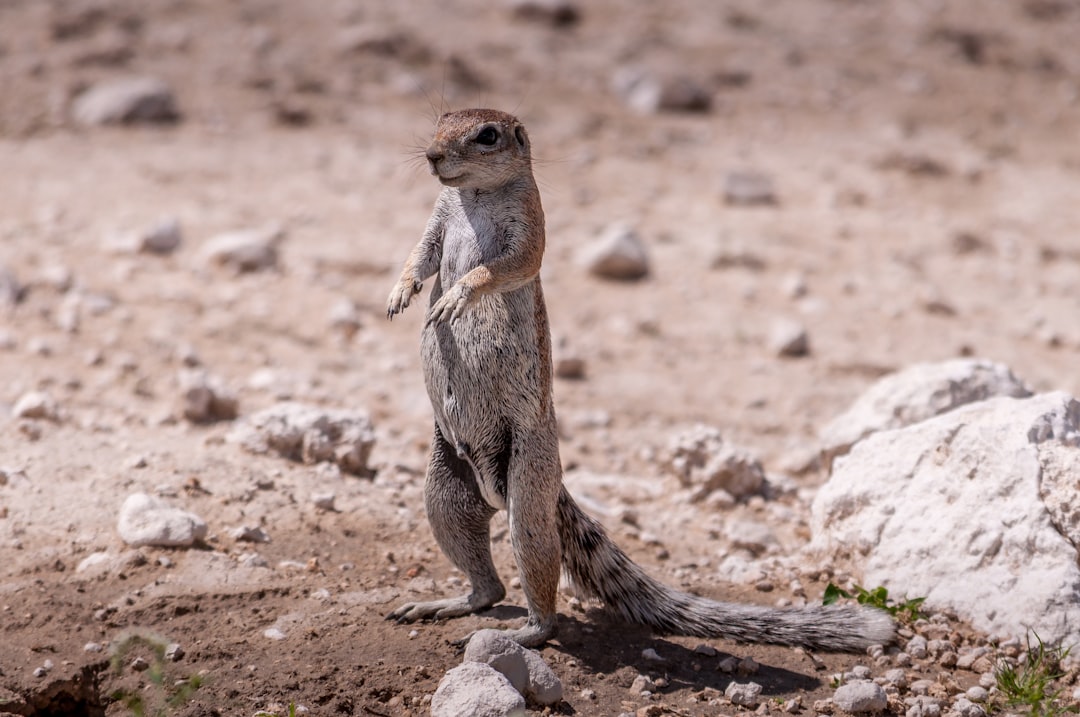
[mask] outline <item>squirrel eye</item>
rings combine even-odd
[[[498,133],[494,127],[486,127],[478,133],[475,139],[478,144],[486,146],[493,146],[498,140]]]

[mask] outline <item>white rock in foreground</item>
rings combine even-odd
[[[525,699],[504,676],[486,663],[467,661],[445,673],[432,699],[431,706],[432,717],[526,717]]]
[[[1080,464],[1080,402],[1058,391],[1023,399],[1001,397],[978,402],[902,429],[875,433],[856,444],[848,455],[837,460],[830,480],[819,490],[812,507],[810,551],[854,560],[864,573],[865,585],[885,585],[893,596],[925,596],[927,608],[949,608],[987,634],[1024,636],[1032,629],[1046,642],[1080,642],[1080,570],[1078,566],[1076,514],[1080,513],[1077,468]]]
[[[465,650],[464,658],[466,662],[479,662],[489,665],[506,677],[513,687],[523,696],[543,705],[552,705],[561,701],[563,694],[562,683],[539,654],[523,647],[508,637],[501,630],[485,629],[476,632],[471,638]]]
[[[184,510],[174,507],[159,499],[143,493],[135,493],[126,499],[121,509],[118,524],[118,532],[124,542],[133,546],[161,546],[166,547],[189,546],[206,537],[208,529],[206,524],[199,516]]]
[[[936,363],[921,363],[882,378],[863,393],[848,410],[826,425],[821,434],[822,455],[827,466],[837,456],[846,453],[854,443],[875,432],[907,426],[971,403],[999,396],[1022,398],[1032,394],[1005,365],[977,359],[958,359]]]
[[[243,418],[228,435],[227,439],[254,453],[276,453],[286,458],[307,463],[334,462],[344,471],[357,475],[369,475],[368,459],[375,442],[374,429],[366,413],[355,411],[326,409],[294,402],[283,402],[255,414]]]

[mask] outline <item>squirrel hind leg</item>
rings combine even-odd
[[[490,520],[496,511],[483,499],[470,464],[458,457],[456,448],[447,441],[436,425],[431,458],[425,484],[425,501],[430,526],[438,544],[448,559],[468,576],[472,589],[470,594],[456,598],[405,604],[392,611],[386,618],[401,622],[458,617],[483,610],[501,601],[505,596],[505,589],[494,567],[490,549]]]

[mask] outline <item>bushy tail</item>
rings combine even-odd
[[[599,523],[584,513],[563,487],[559,497],[558,515],[563,567],[578,591],[602,601],[628,621],[648,626],[660,634],[720,638],[752,643],[766,643],[797,646],[824,651],[861,651],[874,644],[887,644],[893,640],[895,624],[885,611],[858,606],[810,606],[799,608],[778,608],[718,602],[675,590],[650,577],[613,542]]]

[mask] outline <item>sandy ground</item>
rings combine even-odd
[[[421,1],[404,3],[166,0],[4,1],[0,11],[0,263],[22,288],[0,307],[0,707],[21,714],[127,714],[103,695],[146,688],[146,673],[108,670],[109,647],[144,629],[183,646],[184,658],[167,666],[167,680],[202,675],[202,685],[176,715],[237,715],[301,705],[312,714],[427,714],[425,698],[460,657],[448,642],[478,627],[512,623],[524,614],[521,590],[512,587],[505,607],[452,623],[396,626],[381,616],[402,599],[461,591],[461,580],[432,540],[423,515],[422,484],[431,420],[417,355],[421,310],[387,323],[384,301],[439,189],[418,159],[439,109],[483,105],[514,111],[530,128],[549,225],[543,280],[559,353],[585,359],[586,378],[556,383],[567,483],[631,554],[665,580],[711,596],[768,603],[795,598],[786,585],[797,577],[815,601],[832,574],[777,567],[808,538],[806,500],[824,476],[804,469],[819,430],[876,377],[918,361],[972,355],[1003,361],[1034,388],[1080,392],[1080,46],[1080,7],[1067,1],[866,3],[846,0],[751,2],[582,3],[580,21],[567,27],[518,18],[502,3]],[[715,642],[716,657],[693,652],[700,640],[655,638],[562,602],[559,640],[542,652],[567,687],[560,714],[610,715],[652,704],[627,689],[639,672],[668,679],[655,703],[685,714],[721,714],[734,708],[688,701],[732,680],[715,668],[726,654],[754,657],[768,698],[813,700],[830,694],[829,676],[860,658],[824,655],[822,665],[795,651]],[[371,480],[246,452],[224,439],[230,423],[193,424],[180,416],[178,373],[195,363],[233,388],[244,415],[286,399],[369,412],[378,434]],[[688,506],[662,461],[671,437],[695,422],[709,423],[760,459],[791,492],[730,507]],[[95,81],[132,75],[158,76],[174,89],[182,118],[166,126],[84,128],[70,121],[71,99]],[[115,531],[120,504],[137,490],[158,494],[206,519],[211,535],[199,550],[127,549]],[[650,275],[631,284],[592,279],[575,259],[581,247],[616,222],[635,226],[650,249]],[[276,268],[242,275],[206,264],[199,248],[219,231],[271,226],[285,230]],[[621,72],[687,76],[713,99],[709,111],[638,113],[614,90]],[[115,236],[144,230],[167,216],[180,221],[184,243],[168,256],[120,252],[109,246]],[[776,190],[773,204],[743,207],[724,202],[727,177],[747,170],[768,176]],[[780,358],[768,338],[780,321],[799,321],[811,337],[809,356]],[[749,520],[768,525],[777,541],[764,555],[746,553],[725,527]],[[13,419],[10,408],[29,391],[47,391],[59,408],[55,419]],[[506,581],[515,573],[504,527],[497,527],[493,551]],[[230,537],[239,525],[262,525],[272,542],[254,545]],[[336,512],[317,511],[310,497],[335,492]],[[334,324],[342,306],[353,306],[355,332]],[[657,666],[641,656],[650,646],[667,661]],[[754,589],[763,575],[776,582],[772,593]],[[749,568],[727,571],[732,555]],[[106,560],[78,569],[95,552]]]

